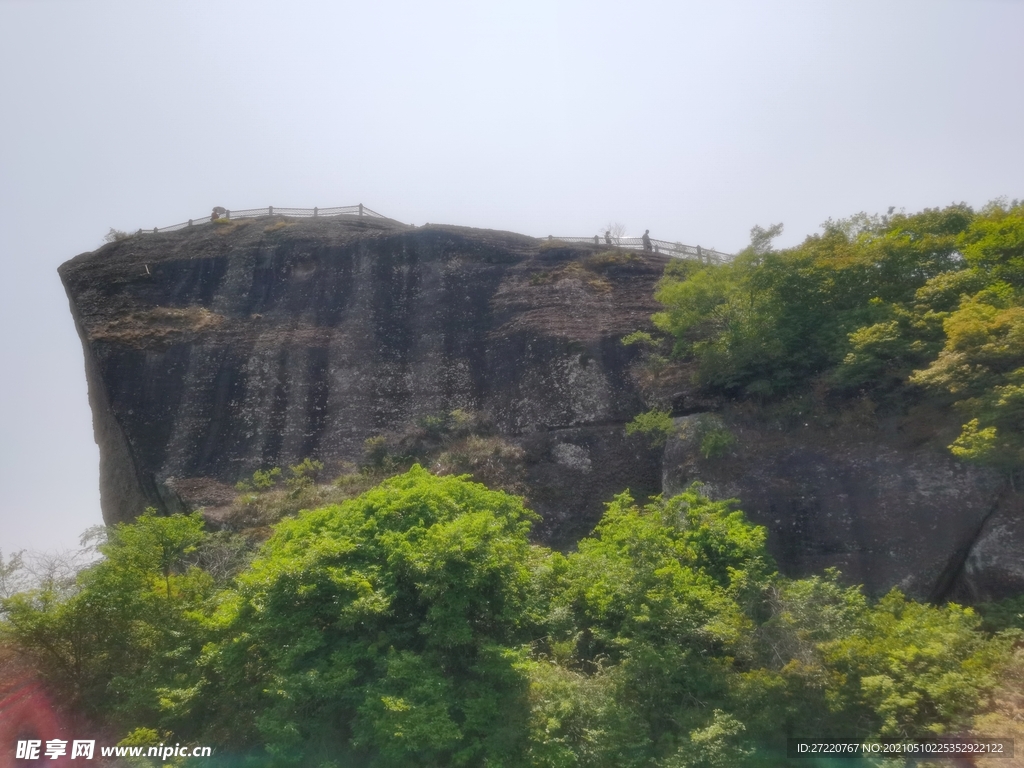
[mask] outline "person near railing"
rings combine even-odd
[[[646,230],[641,239],[643,245],[643,249],[646,253],[652,251],[652,247],[651,240],[649,236],[649,230],[650,229]]]

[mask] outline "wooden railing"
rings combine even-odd
[[[352,216],[376,218],[386,218],[385,216],[369,209],[361,203],[357,205],[327,208],[276,208],[272,206],[254,209],[232,210],[216,207],[211,215],[194,219],[190,219],[186,222],[164,227],[155,227],[151,230],[138,230],[139,234],[171,232],[211,223],[213,221],[221,218],[230,220],[279,215],[291,217],[321,217]]]
[[[686,245],[679,242],[673,242],[649,238],[650,251],[671,257],[691,259],[708,264],[719,264],[732,260],[732,255],[712,249]],[[642,237],[614,237],[609,235],[603,236],[595,235],[591,237],[550,237],[549,240],[573,243],[591,243],[595,245],[622,248],[641,251],[646,250]]]
[[[152,234],[172,232],[208,224],[216,220],[233,220],[277,215],[291,217],[327,217],[348,216],[378,218],[387,218],[361,204],[356,205],[326,208],[284,208],[269,206],[265,208],[234,210],[214,208],[211,215],[164,227],[155,227],[151,230],[138,229],[138,234]],[[720,264],[732,260],[732,255],[712,249],[680,243],[650,238],[650,251],[671,257],[691,259],[708,264]],[[617,237],[595,235],[591,237],[557,237],[549,236],[549,240],[556,240],[568,243],[590,243],[612,247],[643,251],[647,249],[642,237]]]

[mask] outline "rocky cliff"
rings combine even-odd
[[[730,421],[735,443],[720,456],[705,457],[687,427],[707,405],[683,384],[659,395],[679,414],[679,429],[662,456],[622,427],[652,399],[632,348],[619,343],[623,335],[649,326],[654,287],[664,267],[664,257],[543,241],[514,234],[443,226],[411,227],[387,220],[347,217],[300,221],[269,217],[124,239],[77,257],[60,268],[83,345],[96,438],[100,447],[102,512],[107,523],[132,519],[148,505],[167,512],[216,504],[233,495],[233,484],[258,469],[316,458],[330,466],[362,459],[366,438],[393,433],[457,408],[485,415],[499,435],[522,451],[527,499],[543,518],[535,533],[542,542],[565,548],[590,531],[611,495],[629,487],[638,499],[702,479],[718,496],[736,496],[754,521],[768,526],[770,546],[784,572],[800,576],[832,565],[876,594],[896,584],[918,597],[984,599],[1024,590],[1024,527],[1019,496],[993,474],[961,464],[942,450],[895,438],[881,428],[774,426],[763,419]]]
[[[436,226],[414,228],[386,220],[349,217],[297,221],[269,217],[170,233],[134,236],[73,259],[59,269],[83,343],[96,438],[101,450],[101,504],[107,523],[132,519],[147,505],[168,511],[201,505],[257,469],[315,457],[328,464],[360,460],[366,438],[407,428],[421,419],[458,408],[487,414],[497,431],[524,448],[530,501],[545,519],[538,531],[542,540],[564,546],[590,529],[610,495],[630,486],[641,497],[659,491],[659,465],[640,439],[626,439],[622,425],[644,406],[628,371],[632,352],[618,342],[622,335],[648,324],[654,285],[664,266],[663,256],[605,255],[597,247],[562,248],[516,234]]]
[[[880,594],[895,586],[922,600],[974,602],[1024,593],[1024,499],[995,471],[963,463],[944,450],[945,441],[923,440],[898,428],[894,420],[851,422],[848,412],[844,421],[824,427],[810,419],[785,426],[760,414],[748,415],[704,413],[675,418],[675,429],[666,446],[663,463],[664,492],[674,494],[693,481],[700,481],[714,498],[739,498],[749,519],[769,528],[771,550],[790,576],[808,576],[836,566],[850,582],[863,584],[869,593]],[[710,429],[725,430],[733,441],[715,456],[701,450],[701,435]]]

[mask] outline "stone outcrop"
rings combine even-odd
[[[998,598],[1024,591],[1024,530],[1021,499],[996,472],[965,464],[934,445],[909,445],[881,429],[850,426],[823,429],[813,424],[784,429],[757,420],[729,421],[716,414],[695,414],[675,419],[675,429],[665,448],[662,479],[666,493],[676,493],[692,481],[701,481],[715,498],[739,498],[749,519],[768,528],[770,549],[788,576],[811,575],[831,566],[839,568],[848,582],[863,584],[868,592],[877,595],[895,586],[920,599],[973,601]],[[701,436],[713,429],[725,430],[734,440],[716,455],[707,456],[701,450]]]
[[[133,236],[67,262],[60,270],[83,343],[96,438],[101,451],[101,504],[107,523],[133,519],[147,505],[166,511],[201,506],[229,494],[232,485],[257,469],[317,458],[328,464],[360,460],[366,438],[409,427],[420,419],[459,408],[487,414],[499,433],[525,448],[530,503],[544,516],[537,533],[542,540],[563,546],[589,531],[610,495],[630,485],[639,496],[658,492],[658,463],[641,440],[625,438],[622,425],[644,406],[628,371],[634,351],[620,344],[621,336],[649,323],[653,289],[666,260],[654,254],[604,254],[594,246],[567,247],[509,233],[436,226],[413,228],[389,220],[345,218],[294,221],[270,217],[171,233]]]
[[[330,467],[361,460],[367,437],[402,432],[423,419],[461,409],[485,415],[501,439],[515,444],[529,503],[543,518],[534,531],[540,541],[563,548],[590,532],[610,496],[628,487],[638,500],[700,480],[718,497],[737,497],[751,519],[769,528],[769,546],[783,571],[796,577],[834,566],[876,595],[895,584],[921,598],[991,599],[1024,590],[1024,520],[1020,498],[997,474],[959,463],[942,448],[949,440],[902,441],[877,428],[774,427],[764,420],[701,415],[681,416],[663,455],[624,433],[624,423],[657,401],[682,414],[716,406],[689,389],[682,374],[659,395],[641,387],[636,348],[621,345],[622,335],[649,327],[654,288],[666,263],[663,256],[544,241],[509,233],[442,226],[411,227],[387,220],[348,217],[298,221],[269,217],[125,239],[75,258],[60,268],[83,345],[96,438],[101,452],[101,498],[106,522],[130,521],[148,505],[166,512],[229,504],[235,482],[260,469],[318,458]],[[707,455],[700,435],[708,420],[735,437]]]

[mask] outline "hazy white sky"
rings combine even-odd
[[[752,224],[786,223],[782,246],[798,242],[827,218],[903,207],[910,211],[962,201],[978,206],[997,196],[1024,197],[1024,2],[1009,0],[666,2],[349,2],[0,0],[0,550],[71,548],[82,530],[99,522],[98,452],[93,441],[80,346],[55,268],[64,260],[98,246],[107,230],[168,225],[207,214],[212,207],[365,205],[407,223],[441,222],[535,234],[591,235],[609,221],[623,222],[628,232],[732,251],[744,246]]]

